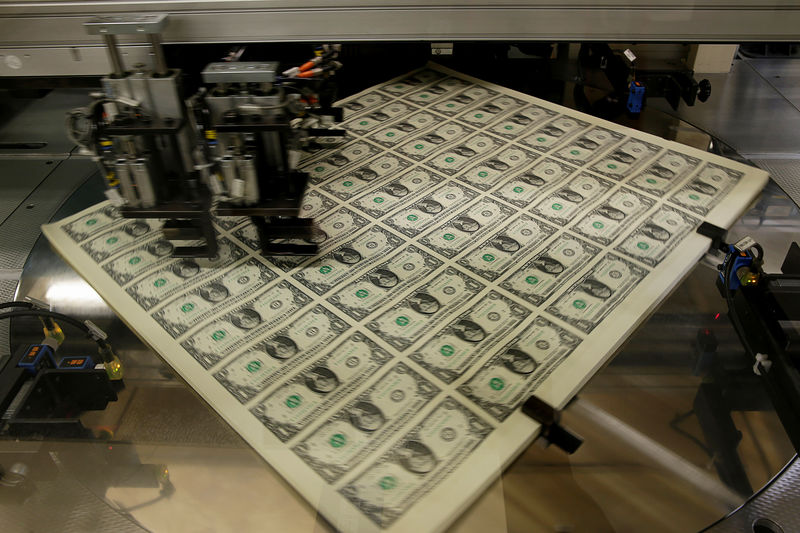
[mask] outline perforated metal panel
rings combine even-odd
[[[757,159],[752,161],[759,167],[769,172],[772,178],[791,198],[795,204],[800,205],[800,159]]]
[[[753,524],[758,520],[768,519],[779,526],[774,533],[791,533],[800,531],[800,493],[797,489],[800,484],[800,462],[796,455],[786,468],[763,490],[729,516],[705,530],[710,533],[738,533],[754,531]],[[760,531],[770,531],[766,529]]]
[[[104,532],[127,533],[136,533],[148,531],[122,513],[115,510],[85,487],[82,483],[65,475],[50,481],[40,481],[35,483],[35,490],[29,498],[21,503],[10,499],[0,503],[0,520],[4,533],[43,533],[50,532],[71,533]],[[10,491],[17,490],[12,488],[5,490]]]

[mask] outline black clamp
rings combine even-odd
[[[561,414],[562,413],[535,396],[530,396],[524,403],[521,408],[522,412],[542,425],[540,436],[544,438],[548,443],[556,446],[569,454],[573,454],[583,444],[583,438],[571,432],[567,429],[560,425]]]
[[[719,250],[727,252],[727,245],[725,241],[727,234],[727,230],[708,222],[704,222],[697,228],[696,232],[701,235],[708,237],[712,240],[710,249]]]

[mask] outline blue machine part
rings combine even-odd
[[[629,83],[629,92],[627,104],[627,109],[632,113],[640,113],[642,109],[645,93],[645,87],[639,82],[634,80]]]
[[[741,283],[737,273],[741,267],[748,267],[752,264],[754,259],[751,253],[747,251],[740,251],[730,244],[728,252],[721,266],[719,275],[723,285],[727,281],[724,279],[725,273],[728,269],[729,262],[734,261],[730,271],[730,278],[727,283],[731,291],[737,290],[741,287]]]
[[[18,362],[17,366],[25,369],[34,374],[43,367],[56,367],[53,349],[49,346],[42,344],[32,344],[27,349],[24,356]]]

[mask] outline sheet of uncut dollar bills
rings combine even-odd
[[[702,257],[711,242],[694,231],[703,220],[728,228],[758,195],[768,179],[762,171],[595,118],[432,65],[344,100],[346,138],[323,139],[303,156],[302,169],[312,177],[301,211],[318,222],[319,255],[312,257],[261,256],[255,227],[245,218],[218,218],[219,254],[211,259],[175,259],[159,230],[162,221],[121,219],[113,205],[101,204],[43,228],[48,240],[143,340],[166,360],[234,429],[337,528],[346,531],[440,531],[453,521],[536,436],[540,426],[520,413],[518,406],[533,393],[560,409]]]

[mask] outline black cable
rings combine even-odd
[[[84,332],[88,336],[94,339],[102,351],[111,348],[103,339],[95,338],[94,332],[84,323],[74,318],[60,313],[38,309],[29,309],[29,310],[0,313],[0,320],[18,317],[42,317],[56,320],[73,325]]]
[[[44,310],[30,302],[20,301],[13,301],[11,302],[6,302],[0,303],[0,309],[15,308],[22,308],[30,310]],[[45,327],[49,329],[54,329],[56,325],[52,318],[45,318]]]
[[[289,84],[294,79],[290,78],[287,78],[284,80],[284,84],[276,83],[276,85],[279,89],[286,90],[292,90],[294,91],[302,94],[302,90],[299,88]]]
[[[83,322],[63,314],[52,311],[48,311],[40,309],[29,309],[29,310],[0,313],[0,319],[28,316],[44,317],[57,319],[75,326],[79,328],[88,334],[92,334],[90,330]]]
[[[754,259],[759,263],[763,262],[764,253],[763,249],[761,245],[757,243],[756,243],[750,248],[754,248],[758,252],[758,256]]]
[[[0,303],[0,309],[19,307],[29,309],[34,309],[37,307],[33,303],[29,302],[19,301],[14,301],[12,302],[6,302]]]

